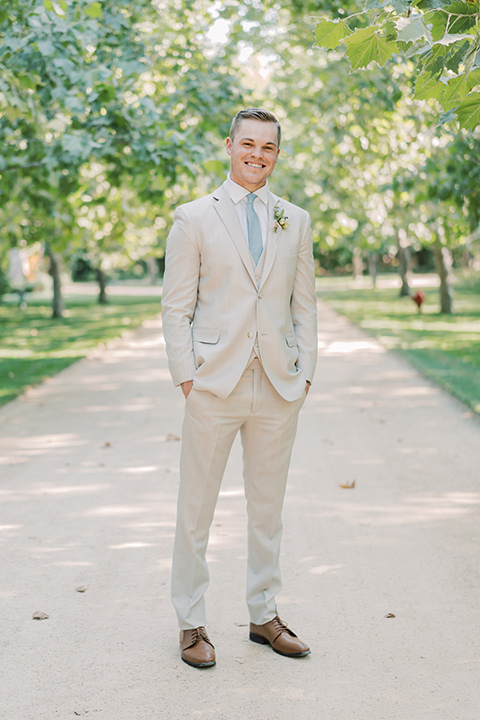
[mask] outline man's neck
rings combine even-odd
[[[255,192],[260,189],[264,187],[268,186],[268,181],[264,181],[261,185],[253,185],[239,181],[231,177],[230,171],[227,176],[227,177],[231,182],[240,187],[241,187],[251,193]]]

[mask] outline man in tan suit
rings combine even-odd
[[[281,513],[298,415],[313,379],[317,350],[315,281],[309,213],[269,192],[267,182],[279,155],[281,130],[276,117],[262,109],[248,108],[235,116],[225,148],[231,159],[230,173],[223,185],[210,195],[177,208],[167,242],[166,263],[162,301],[163,327],[173,384],[181,387],[186,400],[180,467],[180,486],[172,574],[172,597],[180,628],[181,659],[196,668],[215,665],[215,651],[206,632],[204,595],[209,579],[206,555],[209,531],[227,459],[237,431],[241,432],[248,519],[247,603],[250,616],[250,640],[269,645],[281,656],[302,657],[311,651],[278,617],[275,599],[281,586],[279,557],[282,528]]]

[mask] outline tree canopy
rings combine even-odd
[[[459,127],[472,130],[480,125],[480,0],[377,0],[366,0],[364,8],[345,17],[316,18],[316,41],[318,46],[333,50],[343,45],[352,69],[367,68],[373,62],[383,67],[394,55],[401,55],[405,60],[414,62],[417,68],[414,97],[418,100],[434,98],[444,110],[439,122],[458,120]]]
[[[476,110],[467,115],[464,108],[474,107],[479,95],[478,0],[446,4],[440,0],[368,0],[364,6],[353,1],[293,0],[279,4],[276,0],[226,0],[218,4],[200,0],[142,0],[125,4],[107,0],[14,0],[0,10],[0,239],[1,247],[42,241],[66,260],[79,252],[100,272],[162,254],[174,204],[207,192],[224,177],[227,165],[223,144],[232,114],[245,105],[264,105],[277,114],[284,129],[281,158],[272,181],[278,191],[308,209],[312,217],[316,257],[322,262],[350,263],[355,248],[366,255],[379,254],[388,260],[405,249],[439,242],[452,246],[474,241],[479,223],[478,177],[474,171],[478,140]],[[439,121],[435,100],[443,102],[444,112]]]

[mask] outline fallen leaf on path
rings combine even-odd
[[[179,441],[182,439],[178,436],[173,434],[169,434],[166,436],[166,440],[169,441]]]
[[[348,482],[339,484],[339,487],[346,489],[353,489],[355,486],[355,480],[351,481],[353,482]]]
[[[86,592],[86,588],[84,586],[80,586],[76,588],[76,590],[77,592],[82,593]]]
[[[389,613],[385,615],[385,618],[395,618],[396,616],[396,615],[392,613]]]
[[[33,614],[32,619],[36,620],[40,620],[49,619],[49,615],[43,612],[39,611],[38,611]]]

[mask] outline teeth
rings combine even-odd
[[[263,166],[258,164],[252,163],[247,162],[246,164],[253,167],[262,168]]]

